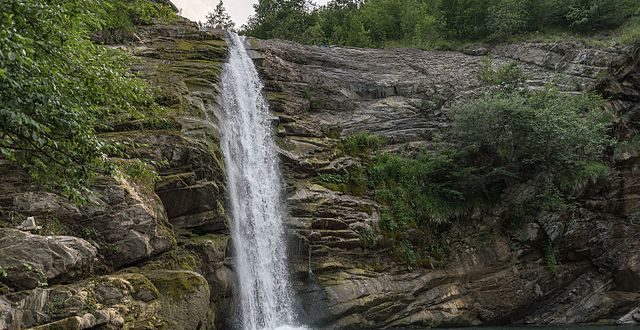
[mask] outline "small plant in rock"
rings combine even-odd
[[[544,259],[549,269],[553,274],[557,273],[557,269],[558,263],[556,257],[556,251],[553,243],[549,240],[548,239],[544,247]]]
[[[362,156],[366,155],[370,152],[378,149],[382,147],[386,144],[386,140],[384,137],[376,135],[366,132],[360,132],[349,136],[342,141],[341,148],[347,155],[356,156]]]
[[[411,270],[415,268],[418,264],[418,254],[410,243],[406,241],[399,241],[395,243],[393,249],[393,255],[401,261],[406,264],[408,269]]]
[[[114,160],[116,168],[123,174],[127,177],[131,179],[145,188],[152,191],[156,180],[159,178],[158,174],[153,166],[139,159],[132,159],[130,160]]]
[[[363,248],[371,248],[375,246],[375,235],[372,229],[366,229],[359,232],[359,237]]]

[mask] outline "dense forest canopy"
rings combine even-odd
[[[585,34],[619,27],[640,13],[640,3],[635,0],[440,0],[332,0],[326,6],[317,7],[312,0],[261,0],[255,6],[256,12],[245,27],[246,34],[265,39],[279,38],[317,45],[331,44],[366,47],[406,46],[431,48],[446,46],[449,42],[470,41],[501,41],[524,33],[554,31],[563,31]],[[631,32],[640,34],[637,28]]]

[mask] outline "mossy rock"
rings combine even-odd
[[[220,60],[226,58],[228,49],[224,40],[197,40],[175,39],[173,40],[166,40],[153,43],[150,47],[155,49],[159,52],[154,56],[162,59],[179,60],[193,59],[200,60]]]
[[[145,274],[149,279],[162,294],[163,296],[176,301],[186,299],[189,295],[201,291],[204,287],[208,292],[208,285],[205,278],[192,271],[183,271],[179,270],[175,271],[167,270],[157,270]]]
[[[206,279],[197,273],[189,271],[175,271],[159,270],[150,272],[145,274],[159,291],[161,295],[160,304],[158,313],[161,317],[167,329],[199,329],[203,327],[203,322],[206,322],[210,307],[210,290],[208,285]]]
[[[228,243],[230,236],[226,234],[208,234],[206,235],[201,235],[192,237],[187,240],[186,246],[210,246],[210,244],[215,245],[218,249],[224,250]]]
[[[157,299],[160,295],[160,293],[153,283],[146,277],[141,274],[130,274],[122,274],[120,277],[128,281],[131,285],[133,289],[132,295],[135,299],[146,302]]]

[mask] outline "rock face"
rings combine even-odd
[[[460,233],[447,240],[449,252],[443,264],[429,269],[408,270],[389,257],[391,251],[383,246],[371,247],[380,207],[364,193],[350,194],[316,184],[319,174],[343,174],[359,161],[337,151],[340,140],[354,133],[365,132],[385,136],[390,143],[385,151],[410,153],[430,147],[448,125],[448,111],[452,106],[483,94],[490,88],[476,78],[486,61],[474,51],[464,53],[409,50],[379,50],[305,46],[283,41],[256,41],[252,43],[278,127],[279,142],[287,185],[293,253],[298,253],[293,266],[298,273],[298,292],[308,320],[316,325],[337,328],[364,328],[484,325],[520,323],[533,324],[556,324],[602,322],[634,322],[633,311],[640,303],[638,284],[638,237],[640,229],[633,221],[637,206],[637,175],[630,170],[637,164],[636,155],[628,155],[614,163],[616,169],[607,181],[587,189],[575,214],[546,216],[515,231],[502,228],[495,218],[472,219],[473,225],[461,225]],[[597,85],[599,90],[612,97],[606,108],[619,118],[619,139],[631,140],[637,131],[631,119],[638,110],[637,86],[640,81],[638,52],[627,49],[597,49],[570,43],[543,44],[522,43],[497,46],[479,53],[491,57],[494,66],[514,61],[527,74],[527,88],[537,89],[552,81],[566,93],[579,93]],[[555,246],[557,265],[549,267],[544,244]],[[421,240],[422,232],[408,233],[410,239]]]
[[[72,277],[74,273],[85,271],[91,268],[97,253],[96,248],[83,239],[67,236],[40,236],[12,229],[0,228],[0,266],[5,272],[3,281],[12,287],[22,290],[34,289],[40,285],[44,285],[62,276]]]
[[[136,43],[116,46],[141,59],[134,69],[157,88],[157,100],[168,109],[160,118],[151,117],[144,120],[115,119],[102,134],[105,139],[121,142],[132,146],[127,152],[131,160],[119,160],[125,169],[113,177],[98,177],[92,188],[93,193],[86,205],[78,206],[60,196],[30,184],[29,178],[19,169],[6,162],[0,163],[0,323],[0,329],[176,329],[217,329],[224,321],[224,313],[229,310],[233,273],[226,265],[228,229],[224,208],[225,202],[223,161],[218,146],[219,140],[217,94],[218,73],[226,55],[226,44],[220,36],[200,31],[195,23],[180,20],[169,25],[138,26]],[[154,165],[159,177],[153,185],[127,173],[126,168],[136,159]],[[32,216],[37,225],[32,233],[13,229]]]

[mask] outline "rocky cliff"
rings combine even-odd
[[[262,74],[274,116],[286,184],[293,270],[304,321],[322,326],[361,328],[525,323],[552,324],[593,322],[628,323],[640,322],[640,228],[637,223],[640,179],[637,173],[638,153],[631,150],[609,155],[615,168],[608,179],[586,188],[576,213],[551,215],[518,228],[502,228],[495,217],[480,217],[461,224],[446,242],[449,252],[432,267],[411,269],[391,258],[385,245],[366,235],[375,231],[381,208],[365,192],[357,196],[317,184],[319,174],[341,174],[360,161],[337,150],[341,140],[354,133],[364,131],[388,137],[387,151],[409,153],[429,148],[448,125],[448,108],[482,94],[490,88],[477,79],[487,54],[498,65],[514,61],[528,74],[528,88],[539,88],[551,81],[570,94],[594,87],[611,99],[606,108],[616,117],[612,133],[621,141],[633,142],[638,132],[637,115],[640,105],[640,51],[631,49],[599,49],[571,43],[502,45],[488,49],[477,47],[460,52],[429,52],[409,49],[383,50],[303,46],[288,42],[252,40],[253,54]],[[227,328],[226,321],[233,320],[233,267],[225,208],[225,177],[219,145],[218,77],[227,53],[223,35],[199,31],[195,24],[182,19],[174,24],[142,26],[127,45],[114,45],[141,59],[134,69],[159,89],[157,101],[171,110],[160,119],[111,121],[102,136],[129,146],[130,163],[136,158],[152,162],[159,174],[153,186],[126,175],[97,178],[91,202],[80,207],[33,184],[20,169],[7,162],[0,162],[0,329],[204,329]],[[545,260],[544,244],[552,241],[559,265],[552,269]],[[406,235],[420,243],[423,233],[413,232]],[[32,216],[37,226],[19,226]]]
[[[322,326],[358,328],[449,326],[501,324],[633,323],[640,320],[640,302],[638,253],[640,229],[635,220],[638,205],[636,163],[636,154],[617,155],[613,161],[615,169],[608,180],[594,184],[583,191],[579,208],[573,214],[552,214],[516,229],[504,228],[496,217],[484,216],[463,221],[446,239],[447,251],[442,264],[426,269],[409,270],[390,257],[390,249],[380,246],[372,248],[369,235],[376,230],[380,207],[366,193],[355,196],[328,185],[318,184],[318,175],[342,174],[360,161],[339,151],[339,143],[353,133],[366,132],[384,136],[391,143],[384,148],[390,152],[410,153],[428,148],[449,125],[448,111],[452,106],[483,94],[489,88],[477,78],[486,57],[492,58],[494,65],[515,62],[527,75],[527,87],[535,90],[551,82],[567,93],[578,93],[596,87],[611,99],[606,107],[616,118],[615,134],[622,140],[632,140],[636,133],[635,113],[638,109],[638,53],[630,49],[598,49],[570,43],[540,44],[527,43],[502,45],[489,49],[471,48],[464,52],[429,52],[409,49],[379,50],[330,47],[309,47],[282,41],[255,41],[256,57],[266,82],[268,98],[279,121],[278,132],[287,184],[291,234],[296,244],[300,299],[309,319]],[[421,245],[425,232],[406,233],[409,240]],[[549,266],[546,245],[554,247],[557,265]],[[504,198],[515,198],[521,191],[515,188]]]
[[[217,92],[218,76],[226,56],[226,42],[218,35],[199,31],[195,23],[182,20],[168,25],[139,26],[129,45],[116,45],[139,59],[134,69],[158,89],[157,101],[169,109],[162,118],[132,119],[113,119],[102,134],[104,138],[127,145],[128,159],[119,160],[125,169],[138,158],[154,164],[159,175],[154,184],[123,173],[114,177],[99,177],[94,184],[91,199],[86,205],[78,206],[57,195],[33,185],[24,173],[7,162],[1,162],[0,212],[0,329],[121,329],[214,329],[222,323],[230,302],[232,273],[225,260],[228,256],[228,228],[224,210],[225,206],[223,161],[218,146],[220,134],[217,124]],[[19,227],[28,217],[33,217],[36,226]]]

